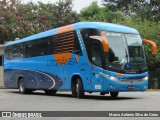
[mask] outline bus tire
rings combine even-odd
[[[77,78],[76,90],[77,94],[77,98],[83,98],[84,96],[84,91],[82,82],[80,78]]]
[[[27,92],[27,90],[25,88],[25,84],[23,79],[22,77],[19,81],[19,85],[18,83],[19,87],[18,85],[19,89],[19,92],[22,94],[26,94]]]
[[[119,93],[120,92],[110,92],[111,98],[117,98]]]
[[[57,91],[58,90],[44,90],[45,92],[45,94],[50,95],[54,95]]]
[[[76,79],[74,82],[73,80],[72,87],[72,95],[73,97],[77,97],[76,86],[77,82],[76,84]]]

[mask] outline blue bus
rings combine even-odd
[[[148,43],[152,45],[153,55],[156,55],[157,50],[155,43],[149,40],[142,40],[141,36],[137,30],[132,28],[120,25],[110,23],[98,22],[81,22],[53,29],[30,36],[25,38],[10,42],[5,44],[4,65],[4,81],[5,87],[19,89],[19,92],[23,94],[32,92],[36,90],[44,90],[46,94],[55,94],[59,90],[72,90],[72,95],[79,98],[83,97],[85,92],[99,92],[101,96],[110,93],[111,97],[117,97],[119,92],[136,91],[145,91],[148,86],[148,76],[146,58],[143,43]]]

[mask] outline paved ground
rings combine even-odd
[[[134,92],[120,93],[118,98],[116,99],[111,99],[109,95],[101,96],[97,93],[91,94],[86,94],[85,98],[84,99],[80,99],[74,98],[71,96],[71,92],[59,92],[54,96],[49,96],[45,95],[43,91],[36,91],[32,94],[22,95],[18,93],[18,90],[10,89],[0,89],[0,111],[160,111],[160,93],[159,91],[155,92],[151,91],[145,92]],[[71,119],[76,120],[76,119],[80,120],[83,118],[64,118],[62,119],[69,120]],[[112,119],[114,118],[103,118],[105,120]],[[145,118],[145,120],[149,120],[152,118]],[[128,120],[127,116],[126,118],[119,118]],[[53,118],[56,119],[61,120],[62,118]],[[88,120],[93,118],[84,118]],[[158,120],[160,118],[154,118],[154,119]],[[15,120],[16,118],[12,119],[10,120]],[[36,117],[35,120],[39,120]],[[98,119],[99,120],[99,118],[95,118],[93,119]],[[133,119],[135,118],[131,118],[129,119]],[[134,119],[137,120],[137,118]],[[25,119],[27,118],[22,118]],[[50,118],[45,118],[48,119]]]

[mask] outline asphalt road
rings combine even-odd
[[[25,95],[19,94],[18,90],[12,89],[0,89],[0,111],[160,111],[160,92],[158,91],[136,92],[124,92],[120,93],[118,98],[116,99],[112,99],[109,95],[101,96],[97,93],[89,94],[87,93],[85,97],[82,99],[78,99],[71,96],[71,92],[57,92],[57,94],[53,96],[49,96],[45,95],[43,91],[36,91],[32,94],[27,94]],[[74,120],[79,119],[77,120],[82,120],[82,118],[63,118],[68,120],[72,119]],[[128,120],[128,116],[124,118],[117,118],[118,119]],[[99,118],[84,118],[87,120],[91,119],[95,119],[99,120]],[[115,118],[103,118],[104,120],[115,119],[117,119]],[[152,118],[141,118],[146,120],[150,120]],[[63,119],[59,117],[57,118],[51,118],[60,120]],[[33,118],[33,120],[37,120],[40,118]],[[151,120],[157,120],[160,118],[155,118]],[[15,120],[16,118],[13,118],[9,120]],[[28,118],[21,118],[25,120]],[[7,120],[9,119],[7,118],[3,118]],[[135,118],[131,118],[129,119],[133,119]],[[17,118],[18,119],[19,120],[20,118]],[[134,119],[137,120],[137,118]],[[48,119],[50,118],[45,118]]]

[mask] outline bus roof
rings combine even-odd
[[[81,29],[86,28],[95,28],[105,30],[107,31],[118,32],[126,33],[139,34],[139,33],[136,29],[121,25],[111,23],[99,22],[80,22],[76,23],[70,25],[74,28],[72,29],[76,29],[77,27]],[[17,44],[23,42],[34,40],[50,36],[55,35],[56,33],[61,27],[57,28],[55,28],[47,31],[32,35],[28,37],[14,41],[6,43],[5,46],[11,45],[13,44]]]

